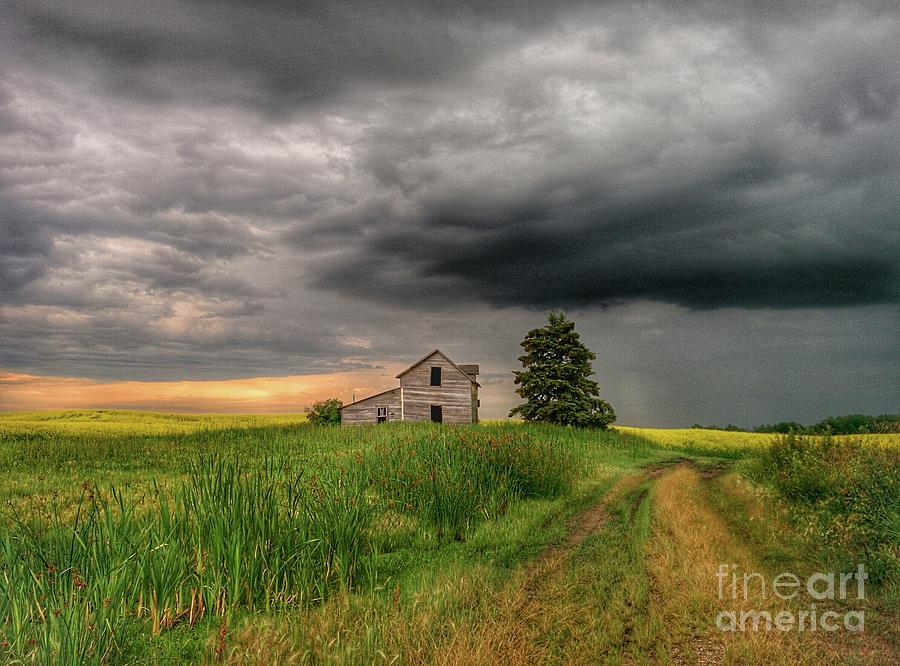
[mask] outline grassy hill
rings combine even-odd
[[[0,507],[0,661],[32,663],[374,663],[664,663],[890,663],[900,656],[898,575],[900,455],[894,446],[870,445],[873,440],[769,439],[744,433],[623,428],[602,432],[515,423],[457,427],[394,423],[360,428],[318,428],[295,416],[171,415],[116,411],[3,414],[0,426]],[[717,595],[717,567],[724,563],[771,578],[781,572],[853,571],[861,561],[872,574],[866,599],[817,603],[819,611],[865,610],[867,632],[722,632],[715,627],[716,616],[736,603]],[[773,612],[807,610],[809,596],[783,602],[755,591],[739,605]]]

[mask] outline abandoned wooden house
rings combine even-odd
[[[477,423],[479,405],[477,376],[479,371],[479,365],[458,365],[439,350],[435,350],[399,374],[400,386],[346,405],[341,408],[342,424],[349,425],[370,424],[393,421],[428,421],[450,423]]]

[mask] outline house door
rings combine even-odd
[[[442,423],[442,406],[436,405],[431,405],[431,422]]]
[[[377,423],[381,423],[386,422],[387,418],[387,406],[378,406],[377,409],[377,417],[376,419]]]

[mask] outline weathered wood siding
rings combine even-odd
[[[384,393],[361,400],[343,407],[341,411],[342,425],[361,425],[377,423],[377,407],[387,407],[387,421],[401,421],[401,388],[396,388]]]
[[[408,421],[431,421],[431,405],[441,405],[443,423],[473,423],[477,414],[473,409],[478,394],[473,394],[474,385],[470,378],[455,367],[438,353],[434,353],[400,377],[403,399],[404,419]],[[431,367],[442,367],[442,386],[430,387]]]

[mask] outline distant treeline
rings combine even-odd
[[[750,430],[731,424],[723,426],[693,424],[692,428],[745,432],[770,433],[791,433],[809,435],[823,435],[827,434],[844,435],[875,433],[900,433],[900,414],[872,416],[872,415],[853,414],[849,415],[828,417],[812,425],[805,425],[792,421],[786,421],[758,426]]]

